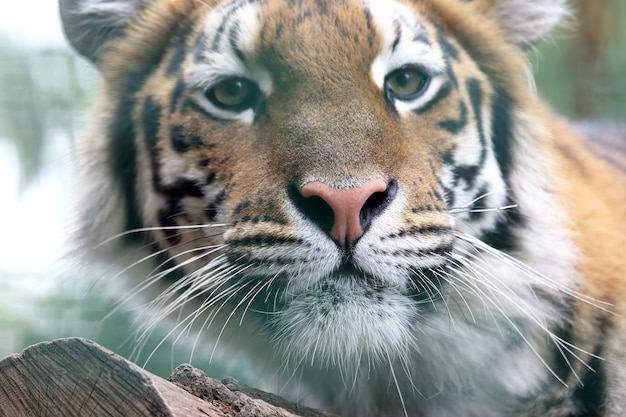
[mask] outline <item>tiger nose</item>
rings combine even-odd
[[[326,204],[331,210],[333,215],[332,226],[328,232],[330,236],[344,251],[348,251],[364,233],[374,218],[384,210],[394,197],[396,187],[390,187],[383,181],[379,179],[370,179],[358,187],[341,189],[332,187],[321,182],[311,182],[302,187],[300,194],[307,199],[318,196],[320,205]],[[309,206],[307,210],[312,211],[318,209],[323,210],[328,208]],[[315,218],[314,214],[308,217]]]

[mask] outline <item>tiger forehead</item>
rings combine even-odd
[[[372,60],[381,47],[381,40],[374,26],[370,12],[360,0],[333,1],[328,0],[318,1],[297,1],[295,7],[285,7],[284,1],[270,1],[262,10],[262,26],[259,34],[257,48],[261,56],[272,56],[279,64],[300,65],[302,70],[310,69],[322,64],[332,69],[340,69],[347,61],[363,61],[364,65]]]
[[[246,66],[252,62],[308,75],[342,73],[357,75],[354,71],[369,72],[372,62],[383,52],[394,47],[400,40],[402,32],[411,32],[413,40],[419,36],[428,37],[422,26],[417,24],[412,12],[400,3],[392,0],[267,0],[263,1],[235,1],[224,4],[214,12],[204,38],[199,44],[198,55],[206,55],[205,48],[209,49],[208,54],[218,53],[236,55]]]

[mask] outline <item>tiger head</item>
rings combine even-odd
[[[88,243],[98,244],[115,235],[120,245],[150,245],[155,259],[164,261],[157,276],[176,277],[177,284],[158,298],[171,312],[194,299],[211,324],[206,331],[223,337],[249,331],[251,356],[307,369],[314,376],[326,371],[340,380],[347,375],[375,397],[383,396],[392,374],[397,386],[410,384],[425,395],[405,400],[418,402],[446,388],[462,394],[464,387],[490,383],[492,396],[522,385],[521,396],[532,393],[543,370],[546,331],[561,302],[541,277],[566,266],[551,254],[566,242],[548,208],[558,204],[551,199],[542,152],[546,138],[523,51],[544,37],[563,13],[563,1],[547,0],[206,0],[60,0],[65,31],[74,48],[96,64],[104,81],[92,128],[77,147],[81,194],[81,233]],[[326,402],[341,408],[346,398],[325,378],[317,389]],[[509,354],[528,357],[523,369],[512,365],[506,375],[494,375],[489,360],[504,365]],[[538,242],[532,233],[539,230],[555,239]],[[361,382],[358,375],[378,368],[382,370]],[[505,376],[520,373],[515,383]]]

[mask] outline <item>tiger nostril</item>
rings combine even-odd
[[[393,180],[388,184],[379,179],[370,179],[358,187],[350,188],[335,188],[320,182],[311,182],[306,184],[299,190],[295,187],[290,187],[289,195],[296,206],[304,215],[315,223],[333,239],[341,249],[347,251],[353,246],[369,227],[374,219],[383,212],[397,194],[397,181]]]
[[[363,205],[359,214],[360,222],[362,228],[364,232],[368,229],[372,221],[386,209],[396,196],[398,189],[397,180],[392,179],[386,187],[384,191],[376,192],[369,197]]]
[[[317,196],[305,197],[302,195],[299,188],[293,185],[288,187],[288,194],[291,200],[299,211],[306,217],[318,226],[322,230],[327,233],[330,233],[334,222],[334,214],[332,209],[322,198]]]

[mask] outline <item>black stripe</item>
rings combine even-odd
[[[501,251],[507,252],[511,252],[518,249],[519,239],[517,235],[517,230],[523,228],[526,222],[517,208],[506,209],[503,216],[499,218],[493,229],[484,232],[480,238],[483,242],[492,247]],[[511,205],[515,204],[515,196],[511,191],[505,203],[507,205]]]
[[[368,45],[372,49],[374,45],[374,37],[376,32],[373,26],[372,21],[372,17],[371,12],[366,6],[364,9],[364,13],[367,31],[367,35]]]
[[[508,188],[510,174],[512,163],[513,119],[512,115],[513,101],[511,97],[504,87],[499,84],[498,79],[485,68],[481,68],[490,78],[495,91],[494,98],[491,104],[491,111],[492,117],[491,122],[492,142],[495,156]],[[525,227],[526,221],[517,208],[505,210],[504,215],[500,217],[493,229],[484,233],[481,240],[492,247],[509,253],[517,249],[518,241],[516,230]],[[513,205],[517,203],[515,194],[510,190],[505,203],[507,205]]]
[[[182,178],[177,180],[173,185],[164,185],[161,178],[160,153],[158,146],[158,139],[161,126],[161,119],[163,115],[163,108],[150,97],[145,100],[143,107],[141,120],[145,143],[150,155],[151,160],[152,180],[152,185],[155,191],[165,196],[168,201],[167,207],[162,208],[159,212],[159,220],[162,226],[167,227],[173,227],[177,226],[175,219],[181,212],[181,200],[186,197],[193,197],[200,198],[204,197],[204,193],[201,187],[194,181]],[[165,230],[166,237],[171,245],[177,245],[180,241],[180,237],[177,230]]]
[[[443,55],[446,66],[446,72],[450,80],[454,87],[458,87],[458,81],[451,64],[451,59],[458,60],[459,58],[459,51],[448,41],[446,33],[440,28],[437,28],[437,33],[438,41],[443,51]]]
[[[249,200],[245,200],[243,201],[237,205],[233,211],[233,215],[237,215],[241,213],[244,210],[251,206],[251,201]]]
[[[162,107],[151,98],[153,97],[148,97],[144,102],[141,120],[145,145],[150,155],[152,178],[152,185],[155,190],[159,190],[161,187],[159,155],[160,152],[158,148],[158,136],[161,124]]]
[[[474,221],[478,221],[485,215],[485,211],[480,211],[488,208],[485,203],[487,199],[486,194],[490,191],[485,184],[479,190],[473,197],[473,202],[469,208],[469,212],[470,220]]]
[[[178,73],[187,55],[187,43],[188,39],[192,32],[193,26],[194,28],[193,22],[188,22],[179,35],[178,39],[176,43],[174,53],[167,66],[166,71],[168,75],[172,75]]]
[[[606,397],[607,379],[605,367],[606,363],[602,360],[604,347],[606,340],[609,320],[602,317],[594,328],[598,331],[587,340],[595,340],[593,355],[589,355],[589,360],[587,364],[591,369],[584,366],[579,367],[585,374],[574,375],[571,366],[579,360],[573,356],[573,352],[569,350],[562,351],[555,347],[554,352],[557,373],[562,380],[577,384],[577,388],[572,392],[575,403],[579,409],[576,414],[568,417],[575,417],[598,416],[604,415]],[[564,318],[562,327],[558,334],[561,339],[568,343],[573,343],[574,324],[572,318],[573,300],[569,300],[568,304],[564,308]],[[581,383],[577,383],[578,379],[581,379]]]
[[[438,175],[432,160],[429,160],[429,165],[433,178],[436,178],[441,191],[442,195],[436,190],[431,191],[435,197],[438,201],[442,201],[448,207],[453,207],[456,201],[455,196],[453,190],[445,185],[441,180]]]
[[[168,201],[167,206],[159,210],[159,221],[161,226],[170,228],[179,226],[174,219],[184,213],[181,203],[181,200],[186,197],[204,198],[204,193],[201,187],[194,181],[187,179],[179,179],[174,185],[164,186],[160,184],[156,184],[157,188],[156,191],[165,196]],[[181,242],[180,229],[168,229],[163,231],[170,245],[175,245]]]
[[[512,167],[512,163],[513,119],[512,115],[513,101],[511,97],[504,87],[499,84],[496,77],[484,68],[482,68],[490,78],[495,91],[494,98],[491,104],[491,129],[492,135],[491,139],[495,156],[508,188],[510,174]],[[526,221],[518,209],[514,208],[505,211],[503,216],[501,216],[493,229],[484,233],[481,240],[492,247],[509,253],[517,249],[519,239],[516,230],[525,227]],[[505,205],[513,205],[517,203],[515,194],[510,190]]]
[[[169,185],[165,187],[160,187],[158,191],[166,195],[173,200],[178,201],[185,197],[193,197],[200,198],[204,197],[204,192],[197,182],[189,179],[181,178],[176,181],[175,185]]]
[[[384,241],[388,239],[393,239],[400,238],[406,236],[413,236],[436,235],[443,236],[451,234],[451,230],[449,227],[438,225],[421,225],[419,226],[412,226],[411,228],[381,237],[380,240]]]
[[[458,120],[451,119],[440,121],[438,124],[439,127],[447,131],[452,134],[458,134],[461,130],[467,126],[467,108],[464,102],[460,101],[459,105],[459,109],[460,115]]]
[[[438,36],[438,41],[443,50],[445,56],[453,59],[458,60],[460,55],[458,49],[448,41],[447,35],[445,31],[440,28],[437,28]]]
[[[232,16],[233,15],[229,14],[225,16],[215,33],[211,43],[210,50],[215,51],[217,51],[227,24],[230,22]]]
[[[219,10],[223,17],[223,19],[215,33],[211,45],[211,50],[218,50],[223,36],[234,17],[235,13],[244,6],[251,3],[255,2],[257,0],[239,0],[228,4]]]
[[[395,51],[396,48],[400,41],[402,33],[401,31],[401,27],[398,21],[394,20],[394,26],[395,38],[391,48],[392,52]]]
[[[202,32],[198,37],[195,42],[194,51],[194,63],[201,63],[205,62],[204,52],[209,48],[207,47],[208,41],[208,36],[206,32]]]
[[[141,119],[145,142],[148,150],[152,151],[156,146],[158,142],[158,134],[160,129],[160,125],[162,113],[162,107],[157,103],[156,103],[152,97],[148,97],[144,102]]]
[[[214,199],[214,200],[209,203],[205,207],[204,212],[206,217],[208,221],[214,221],[216,218],[220,208],[223,204],[226,197],[225,191],[221,191]]]
[[[604,415],[604,406],[606,398],[607,379],[605,367],[607,364],[601,359],[603,356],[603,349],[606,342],[608,327],[608,319],[601,317],[597,326],[593,327],[598,330],[593,337],[596,341],[593,355],[588,363],[591,369],[584,367],[585,374],[582,377],[582,383],[575,392],[574,396],[585,409],[578,415],[582,416],[593,415],[597,416]]]
[[[449,96],[452,91],[452,87],[451,83],[447,83],[442,86],[434,97],[424,106],[420,108],[414,110],[414,113],[418,115],[424,114],[428,112],[441,102],[443,100]]]
[[[476,180],[485,162],[487,153],[487,146],[482,119],[482,110],[483,100],[480,84],[477,80],[471,79],[466,82],[467,89],[475,119],[476,126],[478,133],[481,150],[479,161],[473,165],[466,165],[458,166],[453,169],[455,188],[460,180],[464,180],[466,184],[466,190],[471,190],[475,185]],[[439,126],[446,128],[450,132],[454,134],[458,133],[464,126],[462,122],[464,118],[467,123],[466,116],[466,111],[461,121],[448,121],[440,122]],[[462,110],[466,110],[464,106]]]
[[[139,211],[135,199],[135,179],[137,167],[135,138],[136,134],[132,117],[134,108],[136,104],[135,94],[143,87],[147,79],[158,66],[155,62],[151,67],[130,77],[126,87],[118,101],[113,122],[110,129],[111,145],[108,156],[113,174],[122,190],[124,196],[126,217],[126,230],[134,230],[142,227],[142,223],[138,215]],[[128,234],[124,239],[129,243],[140,238],[139,234]]]
[[[605,341],[604,332],[601,337],[593,354],[599,357],[593,357],[588,364],[594,371],[585,368],[586,373],[583,378],[582,385],[578,388],[574,394],[579,403],[583,405],[584,409],[578,416],[599,416],[604,415],[604,405],[606,397],[606,389],[607,381],[605,367],[605,363],[600,359],[602,352],[602,347]]]
[[[502,173],[506,180],[508,180],[512,166],[512,143],[514,140],[512,129],[513,123],[512,111],[513,105],[513,100],[506,90],[492,79],[495,89],[495,96],[491,105],[492,119],[492,124],[491,128],[492,134],[492,141],[495,155]]]
[[[239,239],[234,239],[228,242],[231,246],[241,246],[239,245],[257,247],[275,245],[282,245],[286,244],[293,245],[302,245],[304,242],[300,239],[295,237],[281,236],[257,235],[253,235],[255,236],[246,237]]]
[[[413,37],[412,41],[415,42],[423,43],[428,45],[432,45],[432,41],[429,37],[427,32],[423,30],[420,31],[420,32]]]
[[[202,138],[196,135],[186,135],[184,132],[183,127],[175,125],[171,127],[170,138],[172,147],[176,152],[183,153],[193,149],[198,149],[203,147],[204,145]]]
[[[170,246],[175,246],[181,242],[181,238],[180,231],[177,224],[174,219],[176,216],[175,210],[171,207],[160,209],[159,212],[159,222],[163,229],[163,233],[165,234],[167,241]]]
[[[466,183],[465,191],[469,191],[474,188],[477,177],[480,172],[482,167],[478,165],[461,165],[453,168],[454,181],[454,185],[455,189],[461,179]]]
[[[169,109],[170,113],[174,113],[178,109],[182,99],[184,96],[187,87],[185,83],[182,79],[178,79],[178,80],[174,89],[171,96],[170,105]]]
[[[486,154],[487,142],[484,131],[482,110],[483,100],[483,93],[479,81],[475,79],[470,79],[466,82],[466,86],[474,114],[476,124],[482,149],[481,150],[481,155],[479,164],[483,165],[486,158]]]

